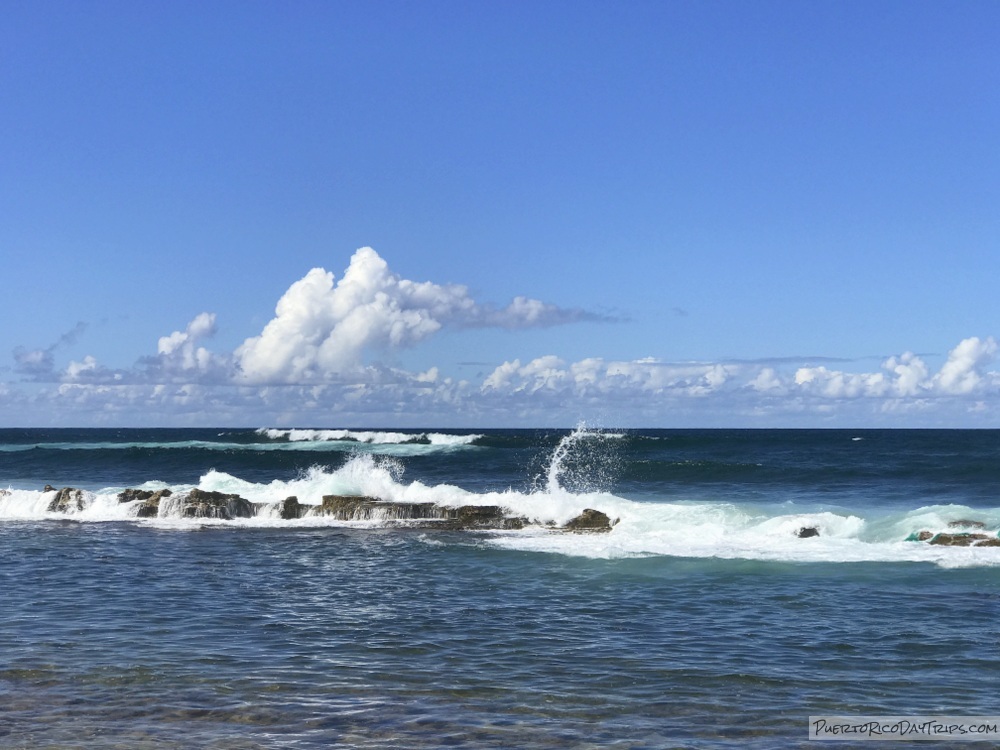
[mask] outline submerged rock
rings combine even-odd
[[[157,517],[159,513],[159,504],[161,499],[173,495],[170,489],[164,489],[153,491],[149,490],[127,489],[117,495],[118,503],[126,503],[138,501],[142,501],[137,507],[136,517],[141,518]]]
[[[583,511],[580,515],[567,522],[562,528],[569,531],[591,533],[599,533],[610,532],[613,525],[617,524],[619,519],[616,519],[613,524],[608,515],[600,511],[588,508]]]
[[[816,537],[820,536],[819,531],[817,527],[803,527],[798,530],[796,534],[798,538],[807,538]]]
[[[47,507],[47,512],[59,512],[66,513],[83,510],[83,503],[84,495],[82,490],[70,487],[66,487],[56,491],[56,497],[51,501]],[[50,485],[46,485],[46,492],[56,490]]]

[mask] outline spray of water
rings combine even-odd
[[[538,489],[549,494],[559,494],[589,492],[608,490],[618,474],[621,462],[618,444],[621,434],[590,428],[581,423],[572,432],[561,439],[552,453],[544,472],[544,483],[536,481],[536,486],[541,485]]]

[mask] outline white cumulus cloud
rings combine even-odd
[[[81,362],[73,361],[68,365],[65,374],[66,378],[73,380],[79,379],[83,374],[93,372],[98,369],[98,364],[96,359],[92,355],[87,355]]]
[[[982,368],[994,359],[997,349],[997,342],[991,337],[981,340],[977,337],[971,337],[964,340],[950,352],[946,362],[934,380],[934,383],[940,391],[949,394],[962,395],[974,392],[983,382]]]
[[[911,352],[907,352],[898,357],[891,357],[883,363],[883,368],[896,376],[893,382],[895,393],[901,397],[907,397],[916,396],[922,391],[928,388],[928,381],[929,371],[922,359]]]
[[[203,339],[213,336],[216,331],[216,317],[214,313],[203,312],[196,316],[188,325],[184,331],[176,331],[159,339],[156,358],[147,360],[152,375],[159,371],[180,374],[208,373],[221,370],[225,366],[223,361],[199,344]]]
[[[371,247],[356,250],[342,278],[336,284],[333,273],[316,267],[287,290],[276,306],[276,314],[259,335],[247,339],[233,354],[244,383],[308,383],[359,369],[366,352],[413,346],[446,326],[518,328],[541,327],[597,317],[581,311],[567,310],[525,297],[516,297],[507,308],[499,309],[475,302],[465,286],[407,280],[392,272],[387,263]]]

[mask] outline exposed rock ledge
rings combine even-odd
[[[117,495],[119,503],[137,503],[136,518],[153,518],[159,516],[162,503],[170,503],[169,514],[190,518],[211,518],[228,520],[253,517],[263,510],[276,511],[280,518],[287,520],[309,517],[326,517],[348,521],[405,522],[407,526],[448,530],[517,530],[534,523],[523,517],[508,515],[508,510],[497,505],[483,506],[470,505],[451,507],[430,503],[395,502],[364,496],[326,495],[319,505],[302,504],[292,495],[279,503],[255,504],[238,495],[195,489],[174,495],[169,489],[155,490],[126,489]],[[603,512],[589,508],[562,526],[562,530],[580,533],[609,532],[619,519],[613,521]],[[50,512],[70,512],[83,510],[85,493],[69,486],[58,490],[47,484],[44,491],[57,493],[46,509]]]
[[[127,489],[118,495],[119,503],[141,501],[138,507],[137,516],[141,518],[158,517],[161,502],[168,497],[179,506],[177,510],[181,516],[191,518],[212,518],[228,520],[253,517],[257,512],[254,504],[236,494],[229,494],[195,488],[186,493],[175,495],[168,489],[153,491]]]
[[[375,521],[425,521],[431,523],[433,527],[459,530],[474,529],[522,529],[526,524],[528,519],[507,516],[501,506],[472,506],[448,507],[430,503],[412,503],[388,501],[362,496],[324,495],[320,506],[305,506],[307,515],[331,517],[340,520]]]

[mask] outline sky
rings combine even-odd
[[[1000,95],[1000,6],[994,2],[720,1],[350,2],[0,1],[0,426],[557,427],[1000,427]]]

